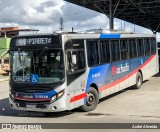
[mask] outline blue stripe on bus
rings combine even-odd
[[[53,96],[57,94],[58,93],[54,90],[53,90],[51,91],[50,91],[46,93],[34,93],[34,97],[37,97],[40,96],[38,97],[43,96],[47,96],[51,99]]]
[[[99,38],[120,38],[120,34],[101,34]]]

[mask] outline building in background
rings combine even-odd
[[[11,38],[16,36],[20,35],[20,32],[30,32],[32,31],[34,33],[39,31],[40,30],[32,29],[21,29],[17,26],[13,27],[4,27],[0,28],[0,56],[7,50],[9,49],[10,43]],[[7,55],[3,61],[5,65],[4,66],[4,72],[1,67],[0,65],[0,74],[3,74],[7,72],[8,70],[9,72],[9,55]]]

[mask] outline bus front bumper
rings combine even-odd
[[[63,97],[54,102],[49,104],[45,104],[31,103],[22,103],[14,102],[9,96],[9,103],[11,108],[14,109],[19,110],[30,111],[45,112],[56,112],[63,111],[67,110],[66,105],[66,101]]]

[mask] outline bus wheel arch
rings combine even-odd
[[[141,70],[139,68],[138,72],[140,72],[142,76],[142,83],[143,81],[143,74]]]
[[[95,88],[97,91],[99,95],[99,93],[98,86],[94,83],[93,83],[89,86]]]
[[[92,84],[92,86],[91,84],[86,94],[86,103],[84,105],[80,106],[80,109],[85,112],[92,111],[95,109],[96,109],[97,106],[99,102],[99,97],[98,86],[97,88],[96,84]]]
[[[136,83],[133,87],[133,88],[138,89],[140,89],[141,85],[142,87],[143,79],[143,75],[141,70],[138,70],[136,74],[136,81],[135,79]]]

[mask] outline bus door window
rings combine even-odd
[[[69,85],[76,79],[84,73],[86,69],[86,65],[85,52],[84,52],[85,50],[84,41],[85,43],[84,39],[69,39],[65,44],[65,45],[64,49],[65,47],[66,57],[66,62],[67,78],[67,85]],[[73,87],[75,87],[74,85]]]
[[[82,50],[83,51],[76,50],[72,50],[67,52],[68,67],[68,72],[71,73],[81,70],[85,69],[85,62],[84,51]]]

